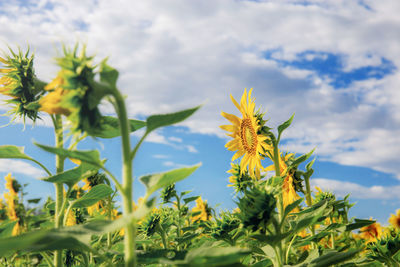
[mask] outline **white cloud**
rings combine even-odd
[[[11,159],[0,159],[0,172],[5,173],[12,173],[12,175],[16,174],[17,173],[26,175],[34,178],[38,178],[46,176],[46,173],[42,170],[24,161],[17,160]]]
[[[170,136],[169,138],[168,136],[168,140],[169,140],[176,143],[182,143],[183,139],[182,141],[182,138],[174,137],[175,136]]]
[[[195,147],[191,145],[187,145],[186,147],[188,151],[188,152],[193,153],[198,153],[198,151]]]
[[[166,161],[162,163],[164,167],[165,166],[167,167],[176,168],[184,167],[187,165],[181,164],[179,164],[172,161]]]
[[[390,60],[396,67],[400,66],[400,50],[398,45],[400,20],[397,11],[400,7],[400,2],[394,0],[372,1],[312,1],[307,5],[301,5],[302,1],[225,1],[221,0],[205,1],[171,1],[167,3],[156,1],[67,1],[31,1],[29,9],[9,2],[3,4],[0,19],[0,42],[23,45],[29,42],[36,50],[36,68],[38,76],[45,80],[51,80],[58,68],[50,64],[61,39],[71,45],[77,40],[87,42],[89,51],[101,57],[110,56],[109,63],[120,71],[119,88],[128,96],[127,102],[131,117],[179,110],[209,101],[188,120],[180,124],[189,127],[192,132],[225,136],[218,126],[227,122],[220,116],[221,110],[238,114],[229,98],[229,92],[238,99],[245,88],[253,87],[257,102],[267,108],[270,125],[275,126],[297,112],[292,126],[284,135],[292,139],[286,147],[302,153],[317,145],[317,153],[323,158],[343,164],[359,165],[396,174],[400,174],[400,163],[393,157],[400,149],[398,139],[400,132],[400,92],[398,88],[400,77],[398,70],[382,79],[370,79],[350,84],[348,88],[334,89],[329,83],[333,77],[319,76],[316,72],[295,67],[278,65],[275,60],[295,60],[299,53],[309,51],[323,52],[306,55],[307,60],[324,57],[329,53],[341,56],[344,71],[350,71],[359,67],[380,65],[382,58]],[[148,141],[165,144],[178,143],[157,132],[149,136]],[[273,51],[270,59],[265,59],[265,51]],[[190,152],[194,152],[190,145],[185,148]],[[54,9],[46,9],[50,2]]]
[[[321,178],[314,178],[310,181],[312,186],[319,186],[323,190],[328,190],[334,192],[337,196],[343,197],[350,193],[351,198],[366,199],[400,199],[400,195],[398,193],[400,189],[400,186],[382,186],[376,185],[369,187],[364,186],[354,183],[334,180]]]
[[[166,159],[170,157],[168,155],[160,154],[156,154],[152,156],[154,157],[152,158],[161,159]]]

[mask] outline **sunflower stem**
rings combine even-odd
[[[123,177],[123,182],[122,186],[123,192],[121,192],[123,197],[123,209],[124,215],[132,214],[133,210],[132,187],[133,182],[132,171],[132,163],[133,157],[131,157],[130,132],[130,127],[125,104],[123,97],[118,90],[114,90],[113,94],[115,101],[115,106],[117,114],[119,119],[122,143],[123,167],[122,165]],[[133,221],[126,226],[125,231],[124,243],[125,261],[125,266],[127,267],[136,266],[135,243],[136,230],[136,226]]]
[[[279,178],[281,174],[280,171],[280,158],[278,147],[278,142],[273,134],[272,136],[271,134],[271,139],[273,146],[273,151],[274,155],[273,155],[275,170],[275,175]],[[280,234],[282,230],[284,209],[283,200],[283,193],[281,189],[278,195],[278,211],[279,221],[278,234]],[[279,255],[278,255],[280,266],[283,266],[285,263],[285,252],[281,242],[279,242],[278,247]]]
[[[61,215],[63,200],[63,184],[56,183],[55,186],[56,195],[55,212],[55,228],[59,228],[62,227],[62,213]],[[63,148],[63,128],[62,119],[61,115],[55,115],[55,117],[51,116],[53,121],[55,133],[55,144],[57,148]],[[64,162],[65,158],[58,155],[56,155],[56,174],[63,172],[64,166]],[[55,267],[62,267],[62,250],[57,250],[54,254],[54,263]]]

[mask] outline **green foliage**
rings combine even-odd
[[[174,124],[175,124],[184,120],[190,116],[202,106],[197,106],[197,107],[173,113],[168,114],[154,115],[148,117],[146,121],[147,127],[146,132],[149,133],[154,130],[158,128],[168,126]]]
[[[146,175],[139,178],[140,181],[143,182],[147,189],[147,195],[150,195],[159,189],[170,185],[184,179],[193,173],[197,168],[201,166],[201,164],[198,164],[191,167],[187,167],[173,170],[170,171],[157,174]]]

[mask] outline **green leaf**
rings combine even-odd
[[[202,106],[197,106],[197,107],[189,109],[188,109],[174,113],[167,114],[153,115],[148,117],[146,121],[147,127],[146,132],[147,134],[156,129],[160,127],[168,126],[182,121],[189,117],[190,116]]]
[[[32,203],[36,204],[40,202],[41,198],[36,198],[34,199],[30,199],[26,200],[29,202],[27,203]]]
[[[138,179],[145,184],[147,190],[147,194],[150,195],[159,189],[166,187],[172,184],[184,179],[193,173],[201,164],[201,163],[190,167],[186,167],[165,172],[157,174],[152,174],[143,176]]]
[[[98,171],[98,167],[85,163],[83,163],[77,167],[63,172],[49,177],[43,178],[41,178],[41,180],[53,183],[64,183],[71,187],[81,180],[93,175]]]
[[[323,200],[302,211],[293,215],[297,216],[296,222],[297,222],[293,230],[293,233],[296,233],[303,229],[312,225],[316,223],[321,217],[324,213],[328,203],[326,200]]]
[[[306,160],[311,156],[315,149],[312,150],[308,153],[301,156],[295,159],[291,165],[293,166],[297,166]]]
[[[99,151],[95,150],[69,150],[61,148],[53,147],[40,144],[36,143],[33,143],[36,145],[40,148],[48,152],[59,155],[60,156],[66,158],[70,158],[77,159],[82,161],[93,165],[99,168],[103,168],[103,164],[100,159],[100,155]]]
[[[24,147],[19,147],[11,145],[3,145],[1,146],[0,147],[0,158],[13,158],[26,159],[31,160],[31,157],[30,157],[25,154],[24,153]]]
[[[107,185],[103,184],[95,185],[92,189],[81,197],[75,200],[72,205],[73,207],[78,208],[86,207],[91,206],[97,203],[98,201],[103,199],[107,197],[111,194],[113,193],[113,192],[112,188]]]
[[[280,139],[280,137],[281,135],[284,130],[290,126],[294,117],[294,113],[289,119],[282,124],[278,126],[278,143]]]
[[[88,251],[89,247],[77,239],[77,236],[64,232],[59,231],[55,230],[44,230],[34,231],[24,234],[17,236],[1,239],[0,240],[0,258],[10,252],[21,251],[34,251],[55,250],[60,249],[81,250]]]
[[[203,266],[224,265],[228,266],[231,264],[238,263],[241,259],[252,252],[244,248],[234,247],[217,247],[203,246],[205,247],[195,248],[190,250],[186,255],[185,260],[184,258],[185,263],[191,266]]]
[[[8,221],[4,222],[0,225],[0,238],[9,237],[13,234],[12,233],[14,227],[17,222],[17,221]]]
[[[303,198],[301,198],[297,200],[287,206],[284,211],[283,220],[285,219],[287,215],[299,205],[303,200]]]
[[[91,131],[91,135],[94,136],[101,138],[112,138],[120,136],[120,132],[119,121],[117,118],[109,116],[103,116],[101,120],[101,128],[94,129]],[[146,122],[143,121],[130,119],[129,121],[130,127],[130,131],[133,132],[146,126]]]
[[[100,63],[100,81],[105,83],[112,87],[112,88],[116,88],[116,84],[119,74],[119,72],[115,69],[107,64],[107,58]]]
[[[183,199],[185,203],[186,204],[187,204],[198,199],[200,197],[198,196],[193,196],[195,197],[190,197]]]
[[[372,224],[376,222],[376,221],[361,219],[355,219],[355,222],[350,224],[346,225],[346,231],[353,231],[353,230],[361,228]]]
[[[344,252],[330,252],[321,256],[317,258],[312,261],[311,262],[310,266],[316,267],[331,266],[338,263],[346,261],[356,256],[361,250],[359,249],[349,249],[348,251]]]

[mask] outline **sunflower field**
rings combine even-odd
[[[0,266],[255,266],[400,266],[400,210],[389,218],[389,226],[384,227],[372,219],[349,218],[348,213],[353,204],[348,201],[349,195],[342,199],[329,192],[309,186],[313,171],[312,151],[302,156],[280,150],[281,137],[292,122],[293,116],[275,129],[268,127],[263,111],[257,110],[252,90],[245,90],[239,102],[231,96],[231,100],[240,113],[240,117],[222,112],[227,124],[220,126],[230,138],[225,148],[233,152],[228,186],[233,190],[237,207],[230,211],[217,211],[202,198],[189,191],[178,192],[175,184],[191,175],[201,165],[196,165],[143,176],[138,179],[146,186],[146,193],[135,203],[133,199],[133,161],[144,140],[154,130],[181,122],[197,111],[200,106],[168,114],[151,115],[145,120],[129,119],[124,97],[117,88],[118,71],[109,65],[106,59],[95,65],[93,56],[86,55],[84,47],[77,45],[71,49],[64,47],[62,56],[55,60],[60,69],[53,81],[42,81],[36,75],[34,69],[34,56],[28,51],[11,51],[0,57],[0,93],[7,96],[8,115],[11,121],[18,119],[35,121],[47,113],[52,119],[56,146],[34,143],[41,149],[56,156],[56,167],[24,153],[24,148],[10,144],[0,146],[0,158],[22,159],[37,165],[47,173],[46,177],[38,177],[45,183],[53,183],[56,195],[48,198],[45,204],[32,208],[30,204],[38,203],[39,199],[24,200],[26,195],[25,188],[12,173],[5,176],[5,191],[0,198]],[[102,155],[96,150],[79,150],[79,143],[88,137],[121,139],[122,177],[118,177],[105,167],[107,154]],[[100,101],[110,102],[117,116],[103,116],[99,108]],[[144,132],[137,144],[131,144],[130,134],[140,129]],[[64,168],[67,160],[75,164],[71,169]],[[122,207],[117,205],[116,197],[122,198]]]

